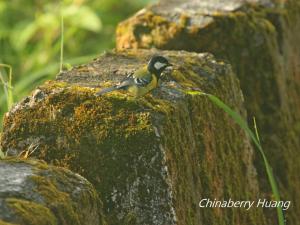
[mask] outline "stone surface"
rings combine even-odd
[[[40,86],[29,96],[12,108],[5,118],[1,147],[10,154],[18,153],[31,145],[38,146],[33,155],[52,163],[66,167],[86,177],[95,186],[103,201],[107,224],[151,224],[155,225],[176,224],[180,225],[193,224],[265,224],[265,217],[261,208],[254,208],[248,211],[232,209],[200,209],[198,205],[200,198],[223,198],[242,199],[246,196],[250,199],[256,199],[260,192],[253,163],[253,150],[244,132],[221,110],[214,105],[204,96],[199,95],[199,90],[216,95],[233,108],[244,116],[243,100],[238,81],[228,64],[217,60],[211,54],[200,54],[181,51],[130,50],[119,52],[109,52],[88,64],[79,66],[58,75],[57,79]],[[97,98],[94,94],[102,87],[111,85],[147,62],[153,54],[161,54],[169,58],[174,67],[166,72],[159,88],[135,101],[120,90]]]
[[[117,30],[117,49],[136,48],[149,48],[156,47],[162,49],[183,50],[201,52],[211,52],[219,59],[223,59],[231,64],[240,81],[245,100],[249,123],[251,128],[253,123],[252,117],[256,117],[259,131],[264,149],[274,170],[275,176],[279,183],[280,191],[283,199],[292,201],[292,206],[286,213],[287,223],[294,224],[300,224],[298,212],[300,211],[300,156],[299,152],[300,146],[300,65],[300,50],[298,46],[300,42],[300,1],[296,0],[282,1],[264,1],[205,0],[201,1],[162,1],[146,8],[120,24]],[[260,180],[260,185],[264,190],[268,198],[272,196],[261,157],[257,154],[256,165]],[[271,214],[268,218],[276,218]]]
[[[106,224],[103,222],[102,205],[92,185],[84,178],[65,169],[49,166],[42,162],[33,160],[9,159],[0,160],[0,224],[31,225],[55,225],[59,224],[64,225],[74,225],[79,224],[93,225]]]

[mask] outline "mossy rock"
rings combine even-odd
[[[217,60],[210,54],[200,54],[181,51],[131,50],[119,52],[109,52],[89,63],[59,74],[55,81],[50,81],[39,87],[29,96],[15,106],[5,117],[1,146],[10,155],[27,149],[31,146],[38,146],[33,155],[50,163],[68,168],[83,175],[95,186],[103,201],[107,224],[148,224],[163,225],[210,224],[214,225],[231,224],[265,224],[265,216],[260,208],[254,208],[248,211],[232,209],[221,210],[215,209],[200,209],[198,205],[200,198],[210,198],[255,199],[260,191],[257,182],[256,172],[253,165],[253,150],[246,135],[233,120],[209,101],[206,97],[196,93],[202,91],[216,95],[238,112],[245,116],[239,83],[228,64]],[[139,99],[133,99],[121,90],[97,97],[95,93],[102,87],[111,85],[147,62],[153,54],[160,54],[169,58],[174,67],[166,72],[159,88]]]
[[[300,71],[299,67],[300,55],[300,48],[296,47],[300,44],[300,0],[283,1],[277,0],[239,1],[233,0],[173,1],[163,1],[163,0],[142,10],[127,20],[120,23],[117,29],[117,49],[136,48],[150,48],[155,47],[160,49],[181,50],[201,52],[210,52],[220,59],[224,59],[231,64],[234,72],[238,75],[245,100],[245,106],[247,110],[249,124],[251,128],[254,116],[256,119],[263,147],[272,166],[279,185],[282,198],[294,202],[300,202],[300,179],[299,175],[300,167],[300,141],[299,137],[300,131]],[[261,187],[267,195],[271,195],[270,186],[266,180],[265,169],[259,154],[256,158],[256,167],[259,175]],[[295,204],[286,212],[287,223],[300,224],[298,213],[300,209],[300,204]]]
[[[24,160],[16,158],[7,158],[0,161],[0,224],[31,225],[74,225],[78,224],[95,225],[104,224],[102,209],[102,204],[96,192],[90,183],[84,178],[65,169],[47,165],[46,163],[34,160]]]

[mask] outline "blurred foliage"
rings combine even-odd
[[[61,20],[62,15],[64,19],[64,63],[72,65],[87,62],[98,55],[105,50],[113,48],[115,39],[115,28],[118,23],[154,0],[69,0],[57,1],[46,0],[42,1],[36,0],[0,0],[0,63],[8,64],[12,66],[13,70],[13,78],[12,82],[14,99],[18,100],[28,93],[44,80],[53,78],[59,72],[60,54]],[[0,127],[2,120],[2,115],[8,109],[4,92],[4,87],[0,84]],[[0,75],[4,80],[8,78],[8,71],[4,68],[0,68]]]

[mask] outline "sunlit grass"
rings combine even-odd
[[[0,80],[2,87],[4,91],[4,96],[6,103],[6,110],[8,111],[12,106],[14,101],[13,100],[13,96],[12,77],[12,68],[10,65],[4,64],[0,64]],[[6,157],[4,153],[0,147],[0,159],[4,159]],[[7,69],[8,71],[8,75],[6,76],[5,77],[1,71],[3,69]],[[2,115],[0,118],[1,119],[2,119]],[[1,134],[0,132],[0,136],[1,138]],[[1,128],[0,131],[1,133]]]
[[[63,62],[64,46],[64,19],[62,13],[61,15],[61,30],[60,45],[60,72],[62,72],[63,68]]]
[[[6,79],[3,74],[0,70],[0,81],[3,87],[4,93],[4,97],[6,101],[7,105],[7,112],[12,106],[14,101],[13,100],[13,96],[12,79],[12,68],[10,65],[6,64],[0,64],[0,68],[4,68],[8,69],[8,75]]]

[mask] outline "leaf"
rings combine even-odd
[[[9,72],[8,73],[8,80],[6,81],[2,75],[1,70],[0,73],[0,83],[1,85],[2,83],[5,94],[4,96],[6,100],[7,104],[7,110],[9,110],[13,104],[14,100],[13,101],[12,80],[12,67],[10,65],[6,64],[0,64],[0,68],[3,67],[3,68],[7,68]]]
[[[26,45],[34,35],[37,29],[37,25],[34,21],[32,22],[27,22],[20,23],[15,26],[12,31],[10,35],[11,44],[13,45],[16,50],[21,50],[25,48],[26,46]]]
[[[81,6],[79,7],[75,5],[71,5],[66,8],[64,8],[62,13],[66,21],[70,21],[71,25],[91,31],[95,32],[99,32],[102,28],[102,24],[100,19],[99,16],[88,7],[86,6]]]

